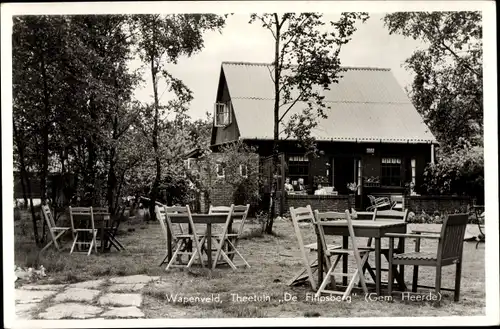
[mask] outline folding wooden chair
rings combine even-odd
[[[368,195],[368,197],[371,203],[371,206],[367,207],[366,211],[372,211],[375,209],[386,207],[390,208],[392,204],[388,197],[380,197],[376,198],[372,195]]]
[[[198,256],[201,266],[205,267],[204,262],[202,257],[201,246],[202,241],[201,241],[197,232],[192,218],[190,209],[188,205],[183,206],[164,207],[166,216],[165,217],[166,222],[172,236],[172,242],[175,249],[171,259],[167,265],[166,270],[172,267],[183,267],[190,268],[195,260],[196,256]],[[175,214],[185,216],[188,220],[188,227],[191,231],[191,233],[186,233],[182,230],[177,229],[173,226],[169,216]],[[180,259],[182,255],[186,255],[189,257],[187,264],[182,264]],[[178,260],[178,264],[173,264],[176,259]],[[192,249],[192,244],[194,244],[195,250]]]
[[[415,251],[406,253],[396,254],[390,252],[389,265],[390,270],[395,265],[413,265],[414,269],[412,287],[412,292],[417,292],[418,287],[435,289],[436,294],[439,296],[441,290],[454,291],[454,301],[459,301],[463,250],[463,242],[468,220],[468,214],[453,214],[447,216],[444,220],[440,233],[432,232],[435,234],[429,235],[422,235],[422,231],[410,234],[391,233],[387,233],[386,236],[390,237],[389,247],[391,252],[394,246],[394,238],[416,238]],[[419,266],[427,266],[436,268],[435,286],[418,285],[418,272]],[[441,288],[441,281],[442,267],[456,264],[455,285],[455,289]],[[420,252],[420,243],[421,239],[433,239],[438,241],[437,252]],[[388,293],[392,294],[392,278],[393,274],[391,270],[389,273],[389,278]],[[437,302],[439,305],[439,298]]]
[[[42,215],[48,227],[50,236],[51,236],[51,241],[40,251],[42,252],[48,248],[52,244],[57,248],[55,249],[60,250],[59,242],[58,241],[62,236],[64,234],[72,228],[68,227],[62,227],[56,226],[52,213],[48,205],[42,205],[41,208]]]
[[[250,266],[246,260],[237,249],[237,243],[244,229],[244,224],[248,215],[250,204],[245,205],[231,205],[228,212],[226,207],[211,207],[208,213],[226,213],[230,214],[224,226],[224,228],[221,234],[212,235],[216,242],[216,256],[214,261],[213,268],[217,265],[219,259],[221,254],[225,261],[225,262],[229,264],[231,268],[235,269],[239,266],[245,266],[250,268]],[[236,254],[243,262],[243,264],[237,264],[233,261]],[[229,225],[232,221],[233,227],[233,232],[228,232]],[[239,220],[239,226],[237,230],[234,230],[234,224]]]
[[[105,229],[105,233],[107,237],[109,244],[106,248],[106,249],[110,249],[112,246],[119,251],[123,250],[125,249],[123,245],[121,243],[116,237],[118,230],[119,227],[121,223],[124,218],[124,215],[125,207],[121,206],[123,207],[119,207],[115,215],[111,215],[111,221],[110,226]]]
[[[92,207],[71,207],[70,205],[69,209],[71,225],[71,229],[73,234],[74,239],[70,254],[73,253],[75,246],[89,245],[89,247],[87,255],[90,255],[92,251],[92,248],[94,248],[97,254],[97,231],[98,231],[95,227],[94,220],[93,211]],[[76,227],[75,222],[75,216],[80,217],[88,217],[83,221],[87,220],[90,221],[90,228]],[[90,242],[85,240],[85,233],[90,233]]]
[[[367,262],[371,249],[362,249],[357,247],[357,243],[349,211],[345,210],[345,219],[346,219],[352,246],[352,248],[344,249],[327,249],[326,241],[323,227],[319,221],[317,225],[319,235],[327,257],[337,256],[334,262],[330,261],[330,268],[316,293],[316,297],[318,297],[323,293],[342,295],[342,300],[344,300],[350,295],[353,288],[357,281],[361,283],[364,293],[367,294],[368,292],[363,271],[364,264]],[[356,264],[356,270],[353,274],[343,273],[338,273],[334,272],[342,257],[347,254],[353,256]],[[331,282],[335,275],[343,276],[352,276],[351,280],[344,292],[333,290],[327,290],[326,286]],[[334,289],[335,289],[335,281],[333,280]]]
[[[301,229],[300,230],[301,223],[305,223],[309,228],[310,232],[316,241],[317,237],[315,226],[315,220],[312,208],[309,206],[296,208],[291,207],[290,212],[294,229],[298,242],[304,267],[300,271],[296,273],[288,283],[291,286],[299,283],[305,280],[309,280],[310,283],[313,290],[316,290],[316,282],[314,278],[314,272],[318,270],[318,260],[316,255],[311,263],[308,254],[311,252],[317,252],[318,248],[318,244],[317,241],[309,244],[304,244],[304,238]],[[329,249],[333,249],[340,248],[340,245],[330,244],[332,245],[325,246]]]

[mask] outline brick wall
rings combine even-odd
[[[417,214],[423,211],[428,214],[432,214],[436,212],[441,213],[452,213],[456,211],[466,212],[469,206],[472,206],[473,202],[472,198],[468,196],[405,196],[404,203],[404,207]]]
[[[340,195],[336,196],[326,195],[287,195],[284,199],[284,214],[289,213],[289,207],[303,207],[309,205],[311,206],[313,210],[319,210],[320,212],[331,211],[336,211],[343,212],[349,208],[349,195]],[[279,209],[279,199],[276,207]]]

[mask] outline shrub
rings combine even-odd
[[[426,167],[424,174],[424,186],[429,194],[435,194],[437,195],[446,194],[469,195],[477,198],[478,202],[482,204],[484,200],[484,148],[477,146],[471,146],[468,142],[463,142],[458,146],[452,150],[439,151],[437,155],[437,160],[435,164],[431,164]]]

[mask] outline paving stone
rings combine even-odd
[[[33,303],[37,303],[44,299],[53,295],[57,293],[57,291],[45,290],[30,290],[16,289],[15,292],[15,297],[16,303],[21,304]]]
[[[104,305],[130,306],[135,306],[139,307],[142,302],[142,298],[141,294],[130,294],[112,293],[108,293],[102,296],[101,296],[99,300],[99,304]]]
[[[15,305],[16,318],[20,319],[24,319],[28,320],[33,318],[31,314],[32,311],[37,308],[40,304],[38,303],[28,303],[24,304],[19,304]]]
[[[33,284],[29,285],[25,285],[20,287],[21,289],[28,290],[59,290],[66,286],[65,284],[52,284],[36,285]]]
[[[134,284],[133,283],[129,284],[115,284],[109,287],[108,290],[109,292],[132,291],[138,291],[144,288],[146,284],[144,283],[138,283]]]
[[[106,312],[101,315],[104,317],[108,317],[127,318],[140,318],[144,317],[144,313],[138,308],[134,306],[130,306],[132,307],[120,307],[112,308]]]
[[[82,319],[93,318],[98,314],[102,312],[102,308],[94,306],[76,303],[60,303],[62,304],[57,304],[46,309],[45,312],[39,314],[39,318],[54,320],[64,318],[71,318]]]
[[[69,285],[69,288],[81,288],[96,289],[100,287],[105,281],[104,279],[100,279],[98,280],[94,280],[81,282]]]
[[[90,302],[98,295],[100,291],[98,290],[78,288],[69,288],[56,296],[54,300],[57,302],[75,301],[80,302]]]
[[[149,283],[149,282],[154,280],[158,280],[159,277],[152,277],[145,275],[135,275],[131,276],[128,276],[111,278],[110,281],[112,283],[122,284],[143,283]]]

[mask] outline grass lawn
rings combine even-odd
[[[394,301],[365,301],[365,296],[359,292],[348,302],[317,302],[306,300],[306,296],[313,293],[309,284],[291,287],[287,285],[288,280],[303,266],[291,222],[283,220],[275,221],[275,235],[260,235],[257,223],[247,223],[245,231],[245,238],[239,241],[239,249],[252,267],[235,271],[227,267],[211,271],[199,268],[188,270],[174,269],[166,273],[163,266],[158,266],[164,255],[165,243],[158,223],[147,224],[131,218],[120,227],[119,238],[126,247],[126,251],[87,256],[83,254],[69,255],[69,245],[64,252],[57,252],[52,247],[39,257],[37,249],[29,239],[27,219],[16,221],[15,232],[15,263],[19,266],[38,266],[43,264],[49,276],[38,283],[57,283],[76,282],[106,277],[138,274],[161,275],[161,280],[146,287],[142,308],[147,318],[183,318],[256,317],[353,317],[468,316],[485,314],[484,243],[475,250],[475,242],[464,242],[464,264],[462,273],[461,296],[459,303],[453,302],[453,292],[444,291],[440,307],[433,306],[431,302],[402,301],[398,298]],[[220,302],[212,303],[189,302],[176,304],[166,297],[176,294],[180,297],[209,297],[213,294],[220,297]],[[435,272],[433,268],[420,268],[419,284],[434,285]],[[443,287],[454,287],[455,266],[443,267]],[[252,302],[238,302],[232,300],[236,294],[240,297],[247,296],[265,297],[271,299]],[[423,239],[421,250],[436,250],[436,241]],[[416,226],[439,230],[440,225],[426,224],[410,224],[410,229]],[[406,285],[411,285],[412,267],[405,267]],[[406,251],[413,250],[414,241],[407,238]],[[282,301],[285,295],[297,297],[296,301]],[[341,237],[332,237],[340,244]],[[360,243],[365,244],[366,238],[360,238]],[[305,241],[311,241],[312,231]],[[382,266],[387,267],[382,256]],[[373,258],[369,263],[374,264]]]

